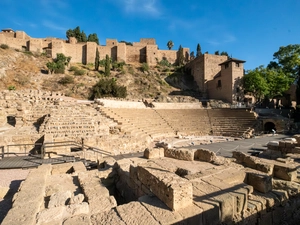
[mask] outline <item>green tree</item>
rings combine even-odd
[[[226,51],[222,51],[220,54],[220,55],[225,56],[229,56],[227,52]]]
[[[171,40],[170,39],[167,43],[167,46],[170,51],[174,45],[173,41]]]
[[[99,40],[96,33],[92,33],[94,34],[90,34],[88,37],[87,41],[92,42],[94,42],[98,44],[99,46]]]
[[[262,100],[268,93],[268,85],[266,80],[263,76],[262,70],[265,69],[261,66],[257,68],[256,69],[248,71],[248,73],[242,78],[243,80],[243,87],[246,93],[253,95],[257,100],[258,102]]]
[[[195,57],[195,54],[193,50],[190,54],[190,58],[192,61]]]
[[[108,76],[106,77],[110,76],[110,67],[111,61],[108,55],[106,55],[105,62],[105,76]]]
[[[46,65],[51,75],[56,69],[57,67],[57,64],[54,62],[48,62]]]
[[[198,57],[202,55],[201,47],[199,43],[197,45],[196,57]]]
[[[286,76],[290,76],[294,81],[297,81],[296,86],[297,84],[296,95],[297,106],[300,106],[300,44],[292,44],[294,45],[289,45],[280,47],[278,51],[273,54],[273,60],[276,60],[269,63],[268,68],[271,68],[276,69],[281,68],[283,72]],[[297,111],[300,111],[299,107],[297,107]]]
[[[127,88],[124,86],[117,85],[116,80],[114,79],[101,79],[94,85],[91,91],[90,98],[92,100],[96,98],[107,97],[114,97],[125,98],[127,95]]]
[[[178,52],[178,65],[180,66],[184,65],[184,55],[182,46],[180,44]]]
[[[219,51],[215,51],[215,55],[220,55]]]
[[[65,66],[68,66],[71,60],[71,57],[67,57],[63,54],[61,53],[57,53],[57,56],[52,62],[48,62],[46,65],[50,72],[51,73],[64,73],[65,69]]]
[[[99,67],[100,56],[99,53],[98,48],[96,48],[96,52],[95,63],[95,70],[98,71]]]

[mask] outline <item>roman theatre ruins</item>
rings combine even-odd
[[[300,135],[295,134],[287,138],[280,138],[275,134],[260,135],[267,120],[259,120],[256,113],[249,109],[215,108],[209,104],[203,105],[199,102],[179,103],[159,103],[146,100],[134,101],[115,99],[97,99],[93,101],[74,100],[59,93],[34,90],[28,91],[4,91],[0,93],[0,145],[1,149],[0,172],[0,221],[2,225],[61,224],[65,225],[74,224],[86,225],[95,224],[211,224],[251,224],[255,225],[288,224],[298,224],[300,212],[299,192],[300,188],[298,175],[300,146]],[[218,151],[209,150],[208,146],[212,143],[237,143],[242,140],[257,140],[267,136],[273,140],[257,149],[252,154],[235,147],[230,151],[231,157],[225,157]]]

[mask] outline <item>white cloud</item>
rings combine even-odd
[[[50,21],[46,21],[48,20],[42,22],[44,23],[41,24],[44,24],[42,25],[50,29],[62,31],[66,31],[67,29],[65,27],[59,26],[60,25],[54,23]]]
[[[158,0],[118,0],[119,4],[120,2],[122,6],[121,7],[126,11],[124,12],[128,13],[142,14],[146,16],[156,17],[161,15],[162,14],[160,5]]]

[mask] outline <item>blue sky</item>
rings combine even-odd
[[[106,38],[113,38],[119,41],[138,42],[140,38],[155,38],[159,49],[167,49],[166,43],[171,39],[174,43],[173,49],[178,49],[180,45],[187,47],[192,51],[196,52],[196,47],[199,42],[203,53],[207,51],[212,54],[216,51],[226,51],[233,57],[246,60],[245,69],[253,69],[261,65],[267,65],[273,58],[273,53],[277,51],[280,46],[285,46],[289,44],[299,44],[300,30],[300,0],[212,0],[208,1],[196,0],[179,1],[175,0],[43,0],[0,0],[0,29],[9,28],[16,30],[24,30],[29,36],[37,38],[50,37],[56,37],[66,39],[66,31],[79,26],[87,34],[96,33],[100,40],[100,44],[105,45]]]

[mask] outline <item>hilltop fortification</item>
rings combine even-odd
[[[4,29],[0,34],[0,44],[7,44],[12,48],[34,52],[45,53],[55,59],[57,53],[63,53],[64,55],[72,57],[71,61],[77,63],[84,63],[82,64],[94,63],[97,47],[100,53],[100,59],[104,59],[107,54],[115,61],[123,61],[128,64],[141,63],[147,62],[150,65],[156,65],[157,61],[164,59],[168,60],[171,63],[175,63],[178,55],[178,50],[159,50],[159,49],[154,38],[141,38],[139,42],[133,42],[131,46],[125,43],[121,43],[114,39],[106,39],[106,45],[98,45],[94,42],[90,42],[78,43],[75,38],[70,38],[70,40],[66,40],[55,38],[32,38],[23,31],[14,31],[11,29]],[[183,48],[183,50],[186,61],[189,59],[189,48]]]

